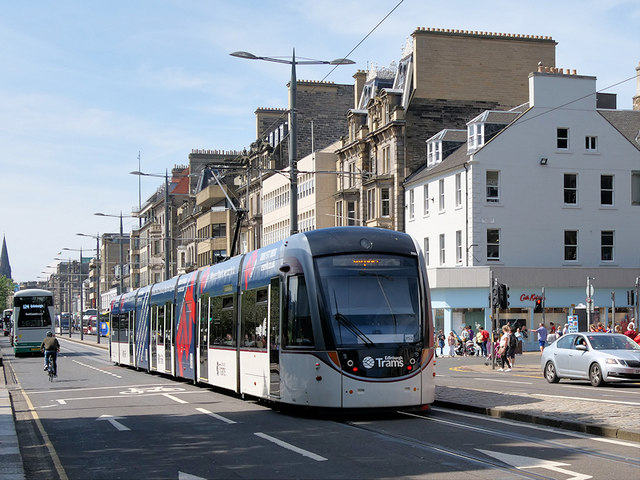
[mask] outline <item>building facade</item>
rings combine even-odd
[[[640,112],[598,108],[598,100],[611,107],[611,98],[596,95],[596,79],[560,69],[540,67],[539,71],[529,74],[529,103],[508,111],[487,111],[470,119],[466,127],[466,138],[452,154],[427,164],[407,180],[406,230],[421,243],[426,258],[438,328],[459,331],[463,324],[491,326],[489,296],[493,280],[509,285],[509,309],[498,312],[498,322],[512,321],[532,329],[542,321],[565,325],[568,316],[583,308],[593,321],[612,322],[614,306],[617,323],[633,315],[634,306],[627,303],[626,291],[636,288],[640,274],[640,256],[635,245],[640,223],[640,143],[633,137],[640,129]],[[441,152],[443,135],[436,135],[429,140],[428,150]],[[534,303],[540,297],[544,303],[544,312],[534,313]],[[588,284],[595,289],[588,295]]]
[[[289,167],[289,122],[288,109],[256,109],[256,140],[247,152],[244,162],[245,168],[238,181],[238,195],[242,207],[247,213],[247,219],[241,234],[241,251],[247,251],[259,248],[265,244],[262,235],[265,228],[263,223],[262,186],[264,181],[275,174],[282,175]],[[297,133],[296,137],[297,149],[296,161],[325,148],[347,133],[346,114],[353,104],[354,86],[334,83],[298,80],[296,84]],[[288,192],[283,195],[283,200],[289,204]],[[298,224],[310,220],[299,217]],[[301,186],[305,178],[299,178],[297,183]]]
[[[542,61],[548,65],[555,65],[555,41],[546,37],[435,29],[415,30],[403,51],[398,67],[382,68],[371,67],[368,71],[358,71],[355,76],[355,104],[348,114],[348,134],[338,152],[337,171],[345,172],[338,180],[335,200],[336,218],[344,224],[358,224],[404,230],[404,191],[402,181],[426,162],[425,140],[445,128],[463,129],[468,119],[488,109],[512,107],[526,102],[528,86],[522,79]]]

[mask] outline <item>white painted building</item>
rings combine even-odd
[[[596,95],[596,77],[564,73],[561,69],[542,69],[529,75],[529,102],[508,112],[487,111],[467,123],[466,142],[460,140],[460,131],[442,132],[428,140],[427,152],[431,154],[426,165],[406,180],[406,231],[420,241],[424,249],[438,328],[460,331],[463,324],[491,326],[489,293],[492,277],[509,286],[510,308],[499,312],[499,320],[515,320],[531,329],[544,319],[546,323],[564,324],[574,305],[586,302],[587,276],[594,287],[591,322],[610,320],[613,291],[616,304],[616,323],[632,315],[625,291],[635,288],[640,274],[640,250],[637,246],[640,235],[640,135],[640,112],[597,108],[597,101],[612,107],[612,96]],[[544,287],[545,314],[533,314],[534,300],[541,295]],[[528,347],[533,347],[535,340],[531,334]]]

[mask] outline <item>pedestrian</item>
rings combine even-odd
[[[445,340],[446,340],[444,335],[443,330],[439,330],[438,337],[437,337],[440,350],[440,356],[443,356],[443,349],[445,345]]]
[[[451,331],[447,339],[447,343],[449,348],[449,356],[454,358],[455,354],[456,337],[453,331]]]
[[[507,348],[506,352],[507,358],[511,366],[510,369],[514,368],[514,364],[517,346],[518,342],[513,327],[509,327],[509,334],[507,344]]]
[[[538,334],[538,340],[540,351],[541,352],[543,352],[546,344],[547,338],[548,335],[547,330],[544,325],[544,323],[540,323],[538,329],[534,330],[534,332]]]
[[[490,334],[485,328],[481,328],[480,332],[482,336],[482,340],[481,345],[482,354],[487,358],[489,358],[489,354],[488,349],[487,347],[490,336]]]
[[[517,341],[516,353],[518,354],[522,354],[523,352],[523,335],[520,327],[519,326],[514,334]]]
[[[509,336],[510,336],[509,328],[506,324],[502,328],[503,333],[500,339],[499,344],[498,354],[500,355],[501,364],[501,368],[498,369],[501,373],[502,371],[507,372],[511,371],[511,365],[508,358],[507,352]],[[504,367],[506,363],[507,368]]]
[[[632,318],[632,321],[628,323],[627,328],[627,330],[623,334],[627,336],[633,340],[637,334],[635,330],[635,324]]]
[[[463,326],[460,336],[462,344],[465,345],[467,341],[468,339],[469,341],[469,331],[467,328],[467,326]]]

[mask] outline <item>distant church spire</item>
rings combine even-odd
[[[12,277],[11,268],[8,255],[6,244],[6,237],[3,237],[3,241],[2,248],[0,255],[0,276],[4,276],[9,279],[13,278]]]

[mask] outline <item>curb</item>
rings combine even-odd
[[[453,409],[472,412],[498,418],[502,418],[534,424],[541,425],[578,432],[586,434],[631,441],[640,442],[640,433],[628,431],[611,427],[602,426],[559,420],[542,416],[534,415],[494,408],[477,407],[470,405],[456,403],[447,401],[435,400],[432,405]]]

